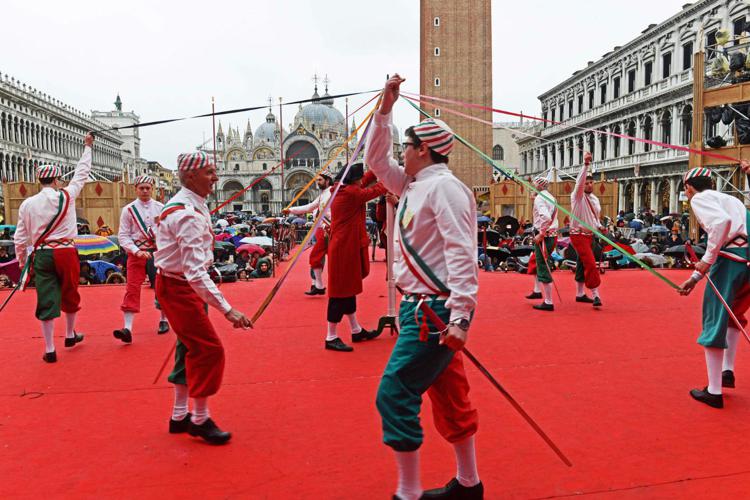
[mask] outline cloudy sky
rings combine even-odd
[[[224,1],[210,2],[161,0],[117,2],[98,1],[2,0],[3,42],[0,70],[83,111],[112,109],[115,96],[119,91],[126,111],[135,110],[143,122],[210,112],[210,97],[215,96],[217,110],[262,105],[272,96],[274,102],[307,98],[313,93],[312,75],[329,75],[331,94],[380,88],[386,75],[397,71],[408,79],[404,87],[413,92],[419,91],[419,0],[382,0],[370,3],[333,0]],[[568,0],[564,2],[493,0],[493,90],[495,107],[538,114],[537,96],[612,49],[631,40],[651,23],[658,23],[678,12],[686,0]],[[142,129],[142,156],[171,168],[178,153],[191,150],[212,136],[210,118]],[[253,130],[264,120],[265,111],[222,117],[223,126],[239,126],[242,134],[249,118]],[[396,124],[402,129],[416,121],[415,111],[403,104],[396,109]],[[286,128],[297,110],[286,107],[283,115]],[[352,97],[351,109],[366,101],[367,97]],[[343,101],[336,104],[343,113]]]

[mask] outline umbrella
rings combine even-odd
[[[226,241],[215,241],[214,245],[214,249],[219,249],[231,251],[235,248],[233,243]]]
[[[246,237],[241,239],[239,243],[248,244],[253,244],[261,246],[273,246],[273,242],[272,238],[263,236],[256,236],[254,237]]]
[[[119,250],[118,246],[106,237],[95,235],[77,235],[74,239],[74,244],[77,250],[80,255],[89,255],[106,253]]]
[[[251,244],[249,243],[241,245],[236,249],[237,253],[246,252],[250,254],[258,252],[261,256],[265,254],[265,250],[256,244]]]
[[[477,222],[480,223],[487,223],[492,222],[492,219],[490,217],[484,216],[480,216],[478,217],[477,218]]]
[[[229,224],[227,220],[223,219],[219,219],[216,221],[216,225],[220,226],[223,228],[227,227]]]
[[[486,234],[488,247],[498,247],[500,240],[500,234],[496,231],[487,229]],[[478,239],[478,245],[481,249],[484,243],[484,237],[485,231],[480,231],[477,233]]]
[[[232,229],[237,230],[235,231],[249,230],[249,225],[242,223],[239,224],[236,224],[232,226],[231,225]]]
[[[291,223],[297,225],[302,225],[306,224],[307,221],[304,219],[299,217],[292,220]]]
[[[11,235],[12,234],[16,231],[16,226],[14,225],[0,225],[0,232],[2,232],[6,229],[8,229]]]
[[[253,215],[252,220],[258,222],[262,222],[264,219],[264,217],[258,216],[254,216]]]
[[[669,248],[664,252],[664,255],[675,256],[684,256],[685,252],[685,245],[677,245]],[[701,256],[705,254],[705,249],[700,246],[693,246],[693,250],[694,250],[697,256]]]
[[[657,225],[653,225],[645,230],[649,233],[663,233],[667,234],[671,231],[664,226]]]
[[[511,216],[507,215],[499,218],[497,222],[500,232],[506,233],[510,235],[515,235],[518,231],[520,224],[518,220]]]
[[[265,223],[272,224],[278,221],[279,219],[280,218],[272,217],[268,217],[261,222]]]
[[[110,241],[119,246],[119,240],[118,236],[112,235],[107,237]]]

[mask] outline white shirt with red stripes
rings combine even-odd
[[[450,321],[469,318],[477,303],[478,280],[477,261],[477,229],[476,204],[472,192],[452,174],[447,165],[437,164],[424,168],[413,178],[405,173],[393,157],[392,144],[391,114],[385,115],[378,112],[373,115],[372,127],[365,154],[366,163],[390,192],[401,197],[396,212],[396,224],[401,219],[400,214],[405,213],[401,230],[415,252],[434,274],[451,291],[445,306],[451,310]],[[409,267],[410,255],[402,255],[400,230],[395,230],[394,272],[396,283],[404,292],[414,294],[435,294],[434,290],[424,284],[428,276],[417,277]],[[421,268],[411,263],[421,274]]]
[[[533,227],[541,232],[540,233],[545,234],[551,231],[556,231],[559,227],[556,205],[555,206],[556,199],[545,189],[535,196],[533,204]]]
[[[135,242],[149,240],[149,235],[144,233],[143,229],[134,216],[135,215],[130,209],[134,207],[142,219],[147,229],[155,230],[156,224],[163,207],[163,204],[152,199],[145,203],[137,199],[127,205],[122,209],[118,234],[119,245],[129,253],[134,254],[139,250],[149,248],[143,245],[139,247]]]
[[[747,238],[748,232],[746,225],[746,216],[747,210],[740,200],[730,195],[713,190],[705,190],[694,195],[690,201],[691,207],[700,225],[706,232],[708,237],[706,251],[701,260],[711,266],[717,259],[721,248],[740,236]]]
[[[35,244],[55,215],[58,211],[60,193],[51,187],[44,187],[35,195],[23,201],[19,209],[17,226],[14,238],[16,256],[25,256],[28,248]],[[59,225],[46,237],[45,241],[72,240],[77,234],[77,223],[75,205],[75,200],[81,193],[92,167],[92,150],[87,145],[76,167],[72,178],[69,184],[63,188],[70,196],[70,204]]]
[[[205,199],[184,187],[167,203],[181,203],[185,205],[184,209],[175,210],[158,223],[156,230],[156,240],[157,250],[154,254],[155,266],[166,276],[186,280],[199,297],[205,302],[225,314],[232,308],[209,275],[208,270],[213,263],[213,253],[214,239],[209,211]]]
[[[577,178],[574,190],[571,194],[571,213],[576,217],[586,223],[589,227],[584,226],[574,218],[571,219],[570,223],[571,231],[592,234],[591,228],[598,230],[601,226],[600,220],[601,208],[599,199],[592,193],[587,194],[584,190],[586,179],[588,173],[589,165],[584,164]]]

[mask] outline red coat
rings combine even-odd
[[[368,251],[369,239],[366,229],[366,206],[367,202],[387,192],[382,184],[378,183],[371,187],[363,188],[360,184],[342,185],[331,207],[331,225],[328,252],[329,261],[328,270],[328,296],[334,298],[343,298],[357,295],[362,292],[362,281],[369,273],[369,260]],[[368,171],[362,180],[366,183],[374,177]]]

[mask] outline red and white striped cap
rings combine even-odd
[[[451,128],[444,122],[438,119],[430,118],[414,126],[413,129],[418,138],[423,142],[427,144],[429,148],[441,155],[448,156],[453,149],[454,141],[454,134]]]
[[[61,170],[58,166],[54,165],[41,165],[36,168],[37,177],[40,179],[46,179],[60,177],[61,175]]]
[[[686,172],[683,178],[683,182],[689,179],[699,177],[711,177],[711,173],[710,169],[703,167],[696,167]]]
[[[143,183],[151,184],[152,186],[155,185],[155,179],[152,177],[148,175],[140,175],[135,178],[133,184],[136,186]]]
[[[178,170],[183,171],[205,168],[213,164],[209,159],[208,155],[204,152],[196,152],[194,153],[190,153],[180,154],[178,157]]]

